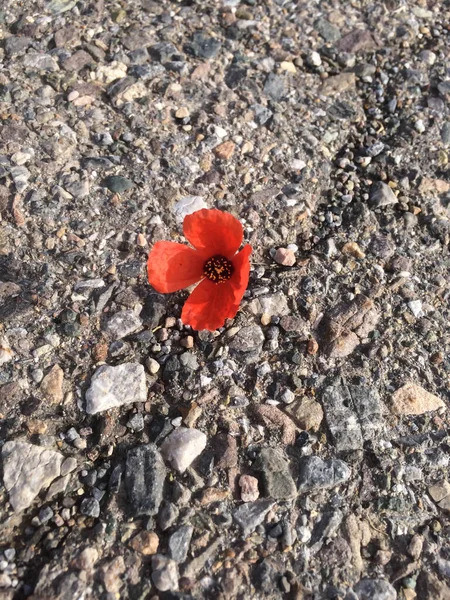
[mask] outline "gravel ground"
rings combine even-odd
[[[450,600],[449,354],[450,124],[450,10],[447,2],[436,0],[343,1],[173,0],[3,0],[0,9],[0,435],[2,466],[0,490],[0,600],[159,599]],[[179,320],[186,291],[161,297],[146,282],[146,256],[155,240],[182,240],[181,223],[185,214],[206,206],[229,211],[240,219],[253,249],[250,283],[237,317],[219,332],[193,332]]]

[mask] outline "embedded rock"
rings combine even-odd
[[[147,388],[146,384],[145,371],[142,365],[134,363],[126,363],[115,367],[105,365],[100,367],[95,373],[92,378],[90,387],[86,393],[86,413],[93,414],[135,402],[145,402],[147,397]]]
[[[392,395],[391,404],[391,410],[394,414],[401,415],[418,415],[437,410],[441,408],[446,408],[445,402],[435,395],[428,392],[423,388],[415,383],[409,382],[399,389]]]
[[[180,427],[171,433],[165,440],[161,447],[161,451],[164,459],[172,465],[172,467],[180,473],[184,472],[201,453],[205,448],[207,441],[207,436],[202,432],[196,429],[191,429]]]
[[[348,480],[351,474],[351,469],[344,461],[332,459],[325,461],[316,456],[311,456],[301,460],[300,469],[300,474],[298,482],[298,488],[299,492],[332,488]]]
[[[158,511],[162,501],[164,484],[167,473],[167,470],[160,454],[156,447],[152,444],[138,446],[128,451],[126,460],[125,481],[131,513],[135,517],[146,515],[155,515]]]
[[[64,371],[60,366],[56,364],[49,371],[42,381],[40,389],[44,396],[54,404],[60,404],[63,399],[63,391]]]
[[[118,340],[131,334],[141,328],[142,324],[141,318],[132,310],[125,310],[117,313],[111,317],[106,326],[106,332],[110,334],[113,339]]]
[[[396,600],[397,596],[397,593],[394,587],[387,581],[380,579],[363,579],[356,584],[353,588],[359,600]]]
[[[29,507],[42,489],[47,489],[54,479],[60,476],[61,467],[64,457],[60,453],[22,441],[11,441],[5,443],[2,449],[3,469],[3,479],[5,488],[9,495],[9,500],[14,511],[18,512]]]
[[[327,355],[331,358],[340,358],[345,357],[352,353],[357,346],[362,342],[375,327],[380,317],[379,313],[372,300],[362,294],[358,294],[352,301],[339,303],[326,314],[320,323],[318,332],[321,340],[321,344]]]
[[[173,560],[161,554],[157,554],[152,557],[152,571],[151,578],[156,589],[162,592],[169,591],[174,591],[178,590],[178,585],[179,576],[177,563]]]
[[[324,413],[323,409],[320,403],[311,398],[305,397],[297,401],[296,401],[284,408],[285,412],[289,414],[298,424],[298,425],[302,430],[315,432],[319,429],[323,419]]]
[[[369,386],[341,385],[335,385],[326,387],[322,397],[327,423],[338,452],[362,449],[365,440],[373,439],[381,430],[383,426],[383,421],[381,415],[381,403],[377,391]]]
[[[245,536],[255,530],[255,528],[263,522],[266,515],[275,504],[271,499],[261,499],[254,502],[248,502],[243,504],[234,510],[232,514],[234,519],[241,527]]]
[[[393,205],[398,203],[398,199],[392,190],[388,185],[383,182],[378,182],[373,185],[370,194],[370,200],[373,208],[378,208]]]
[[[259,456],[253,465],[254,469],[262,473],[266,495],[278,500],[294,498],[297,494],[297,489],[289,469],[289,464],[278,450],[271,448],[266,448],[261,451]]]

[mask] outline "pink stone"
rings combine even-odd
[[[249,502],[257,500],[259,498],[258,481],[255,477],[248,475],[242,475],[239,480],[239,485],[241,489],[241,499],[245,502]]]
[[[292,250],[285,248],[279,248],[275,253],[274,258],[275,262],[283,266],[292,266],[295,264],[296,260],[295,254]]]

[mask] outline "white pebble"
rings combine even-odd
[[[415,128],[417,132],[421,133],[425,132],[426,128],[424,123],[422,119],[420,119],[415,122]]]
[[[302,170],[306,167],[306,163],[303,160],[299,159],[293,159],[291,163],[291,169],[297,171]]]
[[[184,472],[201,453],[205,448],[207,441],[207,436],[202,432],[196,429],[181,427],[174,431],[166,438],[161,447],[161,452],[165,460],[171,464],[174,469],[180,473]]]
[[[308,58],[308,64],[312,66],[320,66],[322,63],[321,58],[319,53],[315,51],[312,51]]]

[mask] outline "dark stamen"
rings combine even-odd
[[[222,283],[230,279],[233,273],[234,269],[232,262],[226,258],[220,255],[217,255],[210,258],[205,262],[204,267],[204,273],[206,277],[212,281],[217,284]]]

